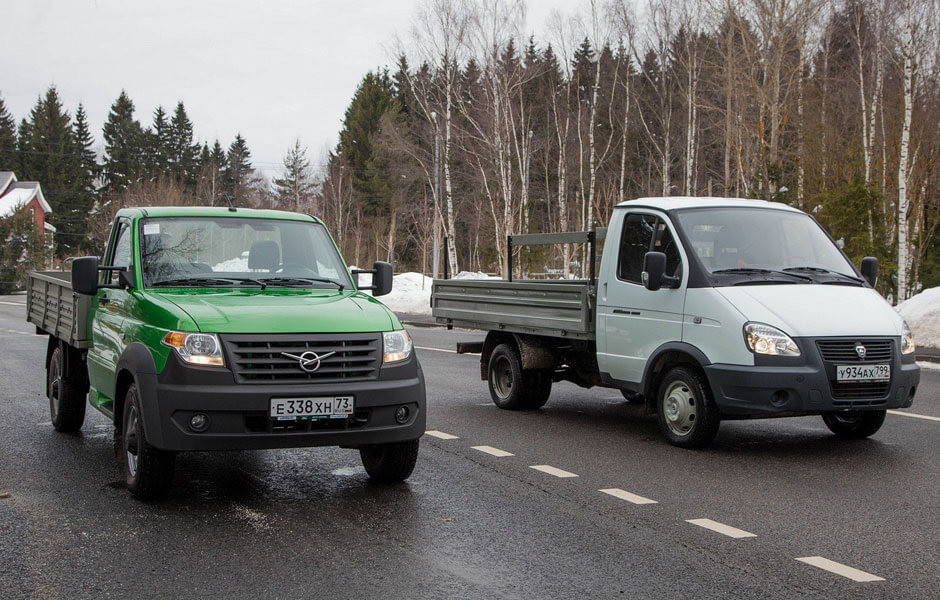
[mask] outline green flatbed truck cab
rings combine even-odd
[[[72,432],[82,426],[86,401],[112,419],[130,491],[142,499],[157,496],[169,488],[176,451],[335,446],[358,448],[368,475],[378,481],[400,481],[411,475],[425,426],[425,382],[409,336],[393,312],[375,298],[391,290],[392,270],[388,263],[375,262],[371,297],[360,289],[322,222],[307,215],[267,210],[156,207],[123,209],[116,216],[104,256],[74,259],[70,280],[63,273],[33,273],[30,280],[28,319],[50,336],[47,357],[50,408],[55,429]]]

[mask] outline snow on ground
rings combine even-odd
[[[906,321],[912,330],[916,346],[923,347],[940,348],[940,286],[925,290],[897,306],[896,309]]]
[[[381,302],[393,311],[400,314],[431,315],[430,300],[433,279],[416,272],[406,272],[394,275],[392,290],[389,294],[380,297]],[[482,273],[462,271],[453,279],[497,279],[499,278]],[[365,286],[371,285],[371,274],[361,274],[359,278],[359,286]],[[355,270],[356,266],[349,269]]]

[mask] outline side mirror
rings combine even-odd
[[[666,258],[665,254],[660,252],[647,252],[644,257],[643,270],[641,276],[644,286],[651,291],[657,291],[662,287],[665,276]]]
[[[878,259],[875,257],[864,257],[861,262],[861,268],[860,268],[862,275],[867,282],[873,287],[875,286],[877,280],[878,270]]]
[[[86,295],[92,295],[96,294],[99,288],[99,282],[98,257],[94,256],[87,256],[74,259],[71,272],[71,280],[73,291]]]
[[[393,282],[393,269],[390,263],[382,261],[376,261],[373,266],[373,296],[376,297],[388,294],[392,290]]]

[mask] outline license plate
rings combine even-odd
[[[354,398],[350,396],[338,396],[333,397],[281,398],[272,398],[270,402],[270,418],[278,420],[309,419],[337,419],[346,418],[353,414],[354,408]]]
[[[886,364],[877,364],[875,365],[861,365],[837,366],[837,381],[843,382],[884,381],[890,380],[890,365]]]

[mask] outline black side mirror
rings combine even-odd
[[[75,292],[86,295],[92,295],[96,294],[99,288],[99,280],[98,257],[92,256],[75,258],[72,263],[71,278],[72,287]]]
[[[662,286],[665,275],[666,257],[664,253],[658,252],[647,252],[644,257],[643,270],[641,277],[644,285],[648,290],[653,291],[659,290]]]
[[[388,294],[392,290],[393,282],[393,269],[390,263],[382,261],[376,261],[373,266],[373,296],[376,297]]]
[[[878,259],[875,257],[864,257],[861,262],[861,273],[865,280],[873,287],[875,286],[877,280],[878,270]]]

